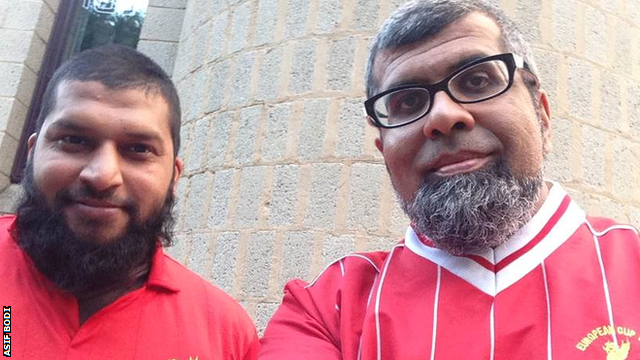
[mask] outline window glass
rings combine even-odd
[[[82,0],[82,4],[78,9],[75,21],[75,25],[71,33],[71,37],[68,42],[67,57],[83,50],[111,43],[121,44],[133,47],[137,46],[148,3],[148,0]]]

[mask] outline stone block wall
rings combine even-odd
[[[377,130],[366,125],[362,112],[364,68],[371,40],[380,24],[403,0],[190,0],[187,5],[174,74],[185,110],[182,155],[187,167],[179,187],[178,245],[169,252],[240,300],[262,329],[281,299],[283,284],[295,277],[310,280],[333,260],[349,252],[388,248],[401,238],[407,222],[397,204],[383,162],[373,143]],[[520,26],[534,46],[545,88],[551,96],[555,151],[548,158],[547,175],[561,182],[590,213],[640,224],[640,3],[634,0],[495,0]]]
[[[147,8],[137,49],[144,53],[153,59],[170,75],[172,74],[176,58],[179,40],[182,29],[186,4],[187,0],[150,0]]]
[[[59,0],[0,0],[0,213],[10,212],[20,191],[17,185],[10,186],[9,177],[29,106],[52,27]]]

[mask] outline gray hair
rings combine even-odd
[[[366,90],[368,98],[378,93],[379,84],[373,72],[374,65],[377,54],[381,51],[403,47],[425,41],[435,36],[442,31],[445,27],[469,14],[478,12],[486,15],[495,21],[501,31],[504,50],[520,55],[529,66],[530,70],[537,76],[538,72],[529,46],[513,22],[507,18],[503,11],[494,5],[484,0],[420,0],[410,2],[402,6],[384,23],[373,42],[365,72]]]

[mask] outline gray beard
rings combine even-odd
[[[504,162],[499,162],[487,168],[471,173],[457,175],[434,182],[425,182],[418,191],[413,201],[406,202],[399,197],[401,205],[413,224],[415,230],[428,238],[440,249],[453,255],[471,254],[494,248],[504,243],[530,220],[534,213],[543,183],[542,171],[533,177],[517,178],[513,175],[508,165]]]

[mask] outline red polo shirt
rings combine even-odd
[[[148,282],[141,288],[125,295],[93,315],[80,326],[78,306],[75,297],[59,290],[35,268],[31,260],[14,241],[9,232],[15,221],[15,216],[2,216],[0,220],[0,306],[11,306],[11,354],[13,359],[65,359],[69,360],[82,359],[215,360],[231,359],[244,360],[254,359],[260,346],[253,323],[241,306],[229,296],[171,258],[160,249],[155,254]]]

